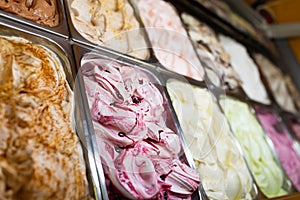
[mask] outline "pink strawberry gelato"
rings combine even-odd
[[[275,150],[282,164],[282,165],[291,181],[298,191],[300,191],[300,157],[297,153],[293,147],[293,142],[286,129],[281,122],[278,122],[277,115],[270,110],[262,107],[255,107],[257,115],[263,126],[267,134],[274,144]]]
[[[131,199],[163,199],[166,197],[170,199],[189,198],[199,185],[200,181],[196,171],[190,168],[179,160],[179,155],[182,151],[179,136],[166,126],[166,111],[164,107],[165,103],[162,95],[157,87],[149,80],[154,78],[149,76],[144,72],[117,62],[104,59],[94,54],[86,54],[81,61],[81,65],[90,111],[92,118],[98,146],[106,176],[109,180],[107,185],[112,186],[124,197]]]
[[[191,43],[180,19],[173,6],[169,3],[162,0],[137,0],[137,4],[139,9],[140,14],[146,29],[156,57],[162,65],[168,69],[180,74],[199,80],[203,80],[204,70]]]

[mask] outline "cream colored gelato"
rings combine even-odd
[[[171,79],[167,83],[167,88],[184,134],[187,144],[196,164],[204,188],[209,198],[218,200],[223,199],[231,200],[236,199],[254,199],[250,194],[252,187],[252,179],[245,162],[242,157],[237,147],[224,116],[219,109],[212,95],[206,90],[186,83]]]
[[[239,75],[243,83],[242,86],[248,97],[256,101],[266,104],[271,104],[265,88],[260,78],[260,75],[256,65],[247,52],[246,48],[241,44],[236,41],[235,40],[223,35],[220,35],[220,41],[224,48],[226,52],[230,55],[231,59],[231,64],[236,71]]]
[[[210,79],[215,85],[220,86],[227,88],[233,89],[237,87],[241,84],[241,80],[240,80],[239,76],[231,66],[230,61],[230,57],[225,51],[218,39],[217,35],[209,26],[204,23],[197,20],[197,19],[186,13],[182,13],[182,18],[187,27],[189,34],[197,49],[197,52],[202,62],[206,68],[212,70],[216,75],[218,80],[214,80],[214,76],[206,70],[207,74]]]
[[[281,107],[283,109],[294,113],[297,112],[292,98],[290,94],[284,81],[284,78],[282,73],[272,62],[262,55],[260,54],[254,54],[255,61],[257,62],[263,74],[266,78],[274,97],[276,101]]]
[[[283,195],[287,193],[283,188],[284,180],[284,174],[282,170],[274,159],[270,149],[264,137],[264,133],[262,128],[255,117],[251,112],[249,107],[246,103],[230,98],[226,98],[222,98],[220,103],[231,126],[233,131],[242,147],[245,157],[251,171],[258,185],[263,193],[268,197],[274,197]]]
[[[69,0],[69,5],[72,22],[76,29],[83,37],[92,42],[136,57],[142,59],[146,59],[149,55],[146,42],[143,33],[140,29],[141,28],[135,16],[134,11],[130,4],[127,0],[112,0],[108,1],[98,0]]]
[[[83,159],[81,146],[74,130],[73,109],[73,94],[66,80],[66,76],[59,60],[52,52],[41,46],[32,43],[24,39],[18,38],[9,38],[0,36],[0,127],[1,132],[0,153],[0,199],[87,199],[88,195],[85,164]]]
[[[203,80],[204,70],[191,43],[179,17],[175,10],[171,4],[162,0],[137,0],[137,3],[141,17],[144,23],[152,45],[155,55],[161,64],[165,67],[180,74],[191,77],[198,80]]]

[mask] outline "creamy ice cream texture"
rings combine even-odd
[[[27,19],[38,23],[44,25],[51,27],[57,26],[59,23],[59,12],[57,8],[57,1],[55,0],[1,0],[0,3],[0,9],[10,13],[16,14],[22,17]]]
[[[251,112],[249,107],[246,103],[226,97],[220,99],[220,103],[230,124],[232,129],[242,148],[247,162],[249,167],[252,172],[257,183],[263,193],[268,197],[272,197],[279,196],[283,195],[287,193],[283,188],[284,178],[284,173],[275,160],[269,147],[264,137],[264,133],[262,128],[258,122],[255,117]]]
[[[123,196],[130,199],[151,199],[155,198],[160,199],[169,198],[167,199],[189,198],[200,182],[197,172],[193,170],[179,160],[179,154],[181,151],[181,142],[178,135],[166,126],[166,120],[172,120],[166,117],[166,111],[163,105],[166,103],[162,95],[149,75],[142,71],[118,62],[104,59],[97,55],[93,54],[86,54],[81,61],[81,67],[84,79],[86,91],[98,145],[99,150],[104,169],[109,181],[119,192]]]
[[[86,39],[92,42],[115,50],[142,59],[148,58],[149,54],[143,32],[135,16],[134,11],[130,4],[127,0],[112,0],[108,1],[94,0],[69,0],[69,7],[73,24],[77,31]]]
[[[231,66],[230,61],[230,57],[225,51],[218,39],[217,35],[211,27],[193,17],[186,13],[182,13],[182,18],[187,27],[188,32],[192,40],[195,44],[198,54],[206,70],[206,73],[210,79],[215,85],[220,86],[227,88],[233,89],[242,83],[239,76]],[[210,74],[210,70],[212,71]]]
[[[73,94],[66,79],[62,64],[54,53],[41,46],[32,43],[24,39],[15,37],[6,37],[0,36],[0,129],[1,133],[0,152],[0,199],[87,199],[88,195],[85,164],[83,159],[81,147],[78,139],[74,130],[73,107]]]
[[[224,48],[226,52],[230,55],[231,59],[231,65],[239,75],[243,83],[242,86],[248,97],[259,102],[266,104],[271,104],[265,88],[260,78],[260,75],[256,65],[247,52],[246,48],[241,44],[234,40],[226,36],[220,35],[219,37],[220,41]]]
[[[286,173],[298,191],[300,191],[300,157],[297,153],[293,147],[293,142],[286,129],[282,123],[278,121],[278,116],[272,111],[266,108],[260,107],[255,107],[256,113],[264,128],[267,134],[274,144],[275,150],[281,162],[284,169],[285,169]]]
[[[291,95],[290,94],[285,83],[283,75],[281,71],[268,59],[262,55],[260,54],[254,54],[255,61],[257,62],[263,74],[266,78],[274,97],[276,101],[281,107],[283,109],[294,113],[297,112]]]
[[[231,134],[229,127],[224,116],[221,112],[214,99],[207,89],[200,88],[171,78],[167,83],[167,89],[171,97],[172,103],[177,115],[189,148],[194,160],[204,188],[209,199],[226,199],[230,200],[237,199],[251,199],[256,198],[249,195],[252,188],[252,179],[245,162],[242,157]]]
[[[197,79],[198,80],[203,80],[204,70],[197,56],[179,17],[174,8],[171,4],[162,0],[136,0],[139,10],[140,14],[150,39],[155,55],[161,64],[165,67],[180,74]]]

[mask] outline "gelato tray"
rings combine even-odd
[[[0,88],[0,115],[1,133],[0,156],[0,199],[87,199],[93,196],[92,192],[93,186],[88,182],[90,173],[89,162],[84,160],[85,144],[81,144],[79,128],[76,135],[75,124],[79,124],[74,117],[75,102],[73,89],[74,77],[70,59],[72,58],[71,50],[65,42],[57,37],[28,28],[25,28],[21,25],[1,19],[0,24],[0,49],[1,53]]]
[[[247,103],[238,99],[230,97],[220,96],[219,99],[220,103],[234,134],[239,142],[241,146],[249,167],[260,190],[268,198],[285,195],[294,191],[290,181],[287,177],[277,157],[271,142],[265,134],[264,131],[256,117],[253,110],[249,106]]]
[[[145,63],[129,60],[121,55],[112,55],[107,52],[83,48],[79,43],[73,46],[80,80],[84,86],[83,96],[85,100],[86,113],[89,120],[88,125],[93,128],[91,133],[97,145],[95,151],[99,151],[98,168],[104,172],[105,182],[102,182],[103,194],[104,199],[172,199],[183,198],[202,199],[198,189],[200,183],[200,179],[197,172],[191,168],[193,164],[187,156],[181,134],[173,117],[172,111],[161,81],[157,73]]]
[[[13,20],[17,22],[25,24],[29,26],[61,36],[67,38],[69,37],[68,27],[63,0],[21,0],[17,1],[13,0],[0,0],[0,16]]]
[[[201,64],[194,48],[191,42],[185,29],[178,13],[174,6],[170,3],[166,1],[160,0],[136,0],[136,6],[143,22],[146,30],[148,34],[155,56],[161,65],[167,69],[182,75],[193,78],[200,81],[204,80],[204,70]]]
[[[292,97],[284,80],[284,75],[276,65],[263,55],[259,54],[255,53],[257,54],[253,54],[254,59],[261,71],[264,77],[265,77],[269,87],[275,99],[277,104],[282,108],[280,109],[286,110],[290,112],[295,113],[297,112],[297,110]]]
[[[205,88],[193,85],[186,81],[171,78],[167,80],[166,86],[186,140],[186,144],[192,155],[204,189],[209,199],[213,200],[226,199],[230,200],[241,199],[247,199],[251,200],[257,198],[257,189],[246,163],[240,150],[240,147],[230,131],[230,128],[213,95]]]
[[[65,0],[66,10],[68,18],[71,35],[74,41],[87,45],[93,48],[103,48],[129,55],[142,60],[148,60],[151,56],[151,50],[149,50],[148,38],[145,31],[141,25],[140,20],[129,0],[125,0],[117,1],[115,0],[99,2],[101,1],[79,0]]]
[[[272,142],[279,159],[286,173],[297,190],[300,191],[300,154],[297,153],[294,147],[294,142],[284,124],[281,120],[276,112],[270,108],[265,107],[257,105],[254,106],[256,114],[262,125],[266,133]]]

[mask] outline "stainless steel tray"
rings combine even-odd
[[[67,21],[65,13],[64,3],[63,0],[57,0],[57,9],[59,13],[59,22],[58,26],[52,27],[50,27],[43,25],[37,23],[26,19],[17,15],[0,10],[0,17],[6,18],[10,19],[19,23],[25,24],[28,26],[57,35],[65,38],[69,38],[69,33]],[[18,25],[14,27],[18,27],[20,25]]]
[[[78,97],[78,93],[74,90],[75,86],[74,84],[75,72],[72,50],[70,44],[65,40],[57,36],[34,29],[27,26],[18,24],[10,21],[6,19],[0,19],[0,34],[6,36],[10,36],[21,37],[33,42],[34,44],[38,44],[44,46],[53,51],[57,55],[61,62],[68,82],[71,88],[73,89],[75,98],[75,112],[76,132],[80,140],[84,156],[86,167],[87,174],[87,178],[89,183],[89,191],[91,196],[97,199],[99,199],[97,194],[100,193],[99,187],[97,186],[98,180],[98,176],[96,176],[96,172],[94,170],[95,161],[88,150],[91,149],[91,143],[85,137],[87,129],[86,126],[81,104]]]
[[[109,51],[112,53],[121,54],[126,57],[126,56],[129,57],[133,58],[134,57],[126,54],[99,44],[92,42],[85,38],[78,32],[73,23],[71,15],[71,9],[69,3],[70,0],[61,0],[64,1],[68,24],[70,32],[71,39],[76,42],[85,45],[90,48],[101,49],[99,50]],[[148,36],[144,28],[140,18],[133,6],[134,14],[135,16],[140,25],[140,29],[139,30],[143,36],[145,43],[145,48],[148,48],[148,57],[144,60],[151,62],[156,62],[154,61],[153,60],[153,52],[149,41]],[[131,5],[132,5],[130,0],[127,2]]]
[[[219,91],[214,88],[213,86],[209,85],[208,86],[206,82],[199,82],[195,80],[188,77],[184,77],[174,73],[167,71],[165,71],[161,73],[161,75],[164,80],[165,85],[169,79],[174,79],[181,82],[185,82],[192,85],[203,89],[207,89],[207,91],[211,93],[212,97],[216,100],[214,103],[219,109],[219,110],[223,115],[225,120],[228,125],[230,130],[231,138],[236,146],[238,150],[238,152],[241,156],[248,170],[250,175],[253,182],[251,191],[250,192],[252,199],[258,199],[258,191],[256,183],[252,173],[246,161],[241,147],[229,125],[228,121],[227,121],[224,113],[223,113],[221,108],[217,101],[216,97],[220,95],[224,95],[224,90]],[[190,153],[184,137],[184,134],[181,127],[174,108],[172,105],[172,109],[174,112],[174,117],[176,121],[183,136],[184,145],[187,149],[186,151],[188,156],[192,161],[190,162],[194,162],[191,153]],[[202,185],[201,186],[200,190],[203,199],[208,199],[208,198]],[[169,95],[169,93],[167,89],[166,90],[168,95],[168,99],[171,99]]]
[[[148,75],[151,81],[160,91],[166,103],[164,103],[167,119],[166,125],[179,135],[180,139],[184,139],[182,134],[179,128],[176,119],[174,122],[174,112],[170,105],[171,105],[169,99],[167,98],[165,88],[158,71],[162,70],[159,66],[155,66],[123,56],[122,54],[112,54],[111,52],[97,49],[92,49],[85,46],[80,43],[75,42],[73,46],[74,54],[78,72],[77,74],[81,87],[84,105],[83,106],[86,113],[87,117],[86,117],[90,135],[94,142],[93,151],[100,155],[100,153],[97,147],[95,134],[87,100],[87,97],[84,88],[84,82],[82,76],[80,72],[81,60],[84,55],[91,52],[96,54],[101,58],[109,60],[113,60],[126,65],[140,70]],[[96,167],[101,178],[100,183],[103,199],[108,199],[108,187],[105,182],[105,177],[102,164],[100,159],[96,159]],[[186,149],[184,141],[182,144],[182,149],[179,155],[181,160],[186,163],[191,167],[194,168],[194,164],[192,159]],[[193,193],[192,199],[203,199],[201,191],[202,184],[200,185],[198,190]]]

